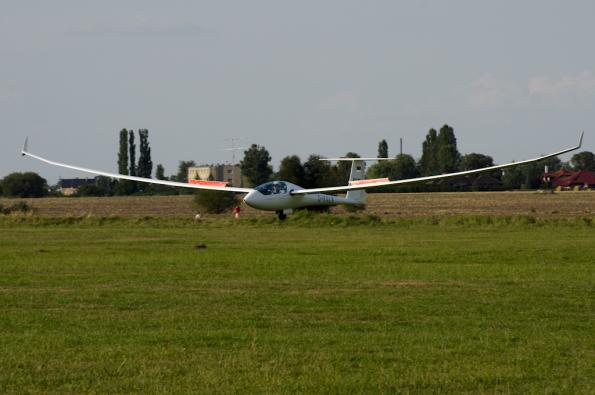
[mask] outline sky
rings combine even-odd
[[[454,127],[461,153],[477,152],[491,155],[497,163],[527,159],[576,144],[581,130],[585,131],[584,149],[595,151],[594,111],[595,107],[595,53],[593,49],[595,2],[589,1],[352,1],[348,0],[254,1],[17,1],[0,1],[0,177],[14,171],[36,171],[50,182],[86,174],[49,166],[18,155],[25,136],[29,136],[29,151],[58,161],[117,173],[118,131],[123,128],[149,128],[153,163],[163,163],[166,174],[174,174],[179,160],[193,160],[202,164],[231,161],[230,138],[241,138],[235,146],[262,145],[270,151],[275,169],[283,156],[297,154],[304,160],[312,153],[333,157],[353,150],[363,156],[375,156],[380,139],[387,139],[391,156],[398,153],[399,137],[404,139],[404,152],[419,158],[427,129],[448,124]]]

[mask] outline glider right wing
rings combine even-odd
[[[298,190],[292,191],[292,195],[326,193],[336,193],[354,190],[358,190],[376,187],[396,185],[403,185],[430,181],[474,174],[512,167],[539,161],[579,149],[581,147],[584,134],[584,131],[580,137],[579,142],[577,146],[532,159],[504,164],[466,171],[444,174],[409,179],[390,181],[382,179],[377,182],[367,182],[335,187],[328,187]],[[364,160],[367,158],[340,158],[351,160]]]

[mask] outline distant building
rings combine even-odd
[[[542,177],[543,181],[551,186],[551,187],[561,189],[582,189],[595,188],[595,172],[587,170],[569,170],[563,168],[555,172],[545,172]]]
[[[188,168],[188,180],[201,180],[206,181],[208,180],[226,182],[228,186],[243,187],[245,183],[241,173],[241,169],[239,165],[216,164],[214,165],[209,165],[192,167]]]
[[[65,196],[70,196],[75,194],[80,186],[90,184],[96,184],[96,178],[74,178],[72,179],[60,179],[58,183],[58,192]]]

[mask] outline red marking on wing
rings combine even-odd
[[[350,185],[354,185],[371,184],[384,182],[388,182],[389,180],[389,178],[379,178],[377,179],[372,179],[358,180],[350,181]]]
[[[190,185],[191,184],[201,185],[208,186],[225,187],[227,186],[227,182],[217,181],[210,181],[194,179],[189,180]]]

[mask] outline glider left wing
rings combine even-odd
[[[200,184],[195,184],[172,181],[124,175],[111,173],[75,166],[53,161],[28,152],[28,146],[26,139],[24,146],[21,152],[22,156],[28,156],[46,163],[52,165],[89,173],[112,178],[121,179],[140,182],[178,187],[197,189],[212,190],[239,193],[249,193],[254,189],[248,188],[242,188],[221,186]]]

